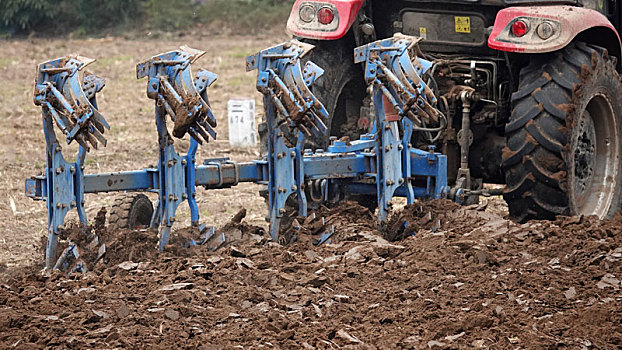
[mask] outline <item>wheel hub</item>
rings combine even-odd
[[[574,153],[575,165],[574,163],[575,187],[575,192],[578,196],[582,196],[587,188],[590,186],[594,169],[596,144],[595,146],[596,133],[593,120],[589,114],[590,113],[585,113],[581,119],[577,146]]]
[[[577,215],[595,215],[601,218],[607,217],[613,205],[617,186],[620,157],[618,123],[610,101],[603,93],[596,93],[589,100],[575,127],[574,138],[572,145],[569,174],[571,178],[570,190],[571,213]]]

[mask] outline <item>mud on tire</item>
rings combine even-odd
[[[109,219],[109,227],[113,229],[132,229],[149,226],[153,212],[153,207],[150,199],[145,195],[141,193],[127,193],[119,195],[116,197],[110,210]]]
[[[530,64],[521,70],[518,91],[512,95],[513,110],[505,129],[507,145],[503,152],[503,166],[506,178],[504,197],[508,204],[511,219],[522,222],[532,219],[552,219],[557,215],[596,215],[602,218],[610,217],[620,208],[621,190],[619,175],[620,171],[622,107],[622,87],[619,76],[615,69],[615,59],[610,59],[605,49],[577,42],[558,52],[532,56]]]

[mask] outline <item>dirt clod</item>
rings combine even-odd
[[[93,271],[69,276],[61,273],[42,275],[38,269],[10,269],[0,276],[0,329],[0,347],[9,347],[18,342],[36,347],[195,347],[232,348],[239,345],[251,348],[432,348],[614,348],[622,342],[622,298],[620,294],[622,275],[622,215],[606,222],[587,217],[515,224],[496,213],[492,204],[461,207],[445,201],[417,202],[392,215],[388,225],[378,232],[374,218],[355,204],[343,203],[335,208],[321,208],[311,220],[297,219],[301,227],[296,230],[297,241],[283,247],[265,239],[254,239],[256,230],[238,217],[218,231],[239,233],[240,239],[213,252],[201,246],[179,249],[180,256],[171,251],[155,254],[155,238],[143,236],[143,231],[101,234],[113,253]],[[313,242],[328,224],[336,228],[328,242],[314,247]]]

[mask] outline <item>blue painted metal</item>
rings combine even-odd
[[[167,243],[174,223],[176,210],[183,201],[187,201],[190,209],[192,225],[199,228],[199,214],[195,196],[196,169],[195,161],[198,145],[208,141],[210,137],[216,139],[215,125],[216,120],[208,103],[206,89],[218,78],[215,74],[202,69],[193,77],[190,65],[202,56],[205,52],[185,47],[180,49],[155,56],[145,62],[138,64],[136,70],[138,79],[148,77],[147,97],[155,100],[155,114],[159,145],[159,156],[157,172],[157,185],[158,199],[150,226],[155,229],[160,228],[159,248],[161,252]],[[179,155],[173,146],[174,142],[166,126],[167,115],[174,121],[173,136],[180,138],[187,133],[191,136],[190,148],[185,156]]]
[[[106,129],[109,129],[109,125],[97,109],[97,105],[95,101],[95,94],[104,87],[104,80],[87,72],[80,76],[81,71],[95,60],[83,57],[64,57],[42,63],[38,67],[38,74],[35,85],[34,100],[35,105],[41,106],[44,116],[54,122],[65,136],[68,144],[75,140],[86,151],[90,150],[89,143],[93,148],[98,148],[98,142],[106,146],[106,140],[103,135]]]
[[[197,143],[208,142],[210,135],[214,140],[217,134],[213,128],[217,125],[204,91],[218,78],[215,74],[205,70],[199,70],[194,77],[189,66],[206,53],[187,47],[183,47],[179,50],[172,51],[158,55],[136,66],[136,72],[138,80],[148,76],[147,97],[156,100],[157,118],[165,120],[165,116],[169,115],[174,123],[173,136],[181,138],[188,132]]]
[[[37,80],[38,104],[42,106],[48,158],[45,175],[26,180],[26,196],[48,200],[49,237],[46,262],[47,269],[53,268],[58,233],[68,210],[76,207],[82,224],[87,224],[83,204],[84,193],[124,191],[153,191],[159,195],[151,226],[160,231],[160,251],[167,244],[178,206],[186,200],[190,208],[192,224],[203,237],[188,244],[202,244],[215,234],[215,230],[199,224],[199,214],[196,202],[196,185],[207,189],[232,187],[241,182],[267,183],[269,191],[270,234],[277,242],[280,223],[288,197],[296,195],[299,215],[307,216],[306,185],[312,180],[322,181],[324,200],[334,197],[337,191],[377,195],[379,207],[378,220],[385,221],[394,196],[404,196],[410,204],[418,197],[439,198],[447,196],[446,156],[435,152],[432,146],[427,152],[410,146],[414,119],[431,117],[436,113],[434,97],[419,76],[429,66],[427,61],[408,57],[409,49],[417,43],[416,39],[400,36],[366,45],[355,50],[355,60],[365,64],[366,79],[372,88],[376,117],[371,132],[354,141],[334,141],[327,151],[312,152],[304,149],[305,137],[312,135],[326,135],[328,114],[308,88],[323,72],[320,68],[308,61],[303,69],[300,60],[313,46],[294,41],[267,49],[247,58],[247,70],[258,69],[257,89],[263,93],[268,127],[268,155],[266,159],[238,164],[226,158],[207,160],[197,165],[196,154],[199,144],[215,136],[215,120],[209,107],[206,90],[216,79],[216,74],[201,70],[193,77],[189,66],[204,53],[188,48],[159,55],[137,66],[137,78],[148,77],[147,96],[156,101],[155,114],[159,145],[158,167],[148,169],[84,175],[82,171],[87,148],[81,147],[76,163],[66,163],[53,130],[54,122],[67,134],[67,141],[93,141],[85,135],[85,130],[94,135],[102,118],[96,111],[95,93],[104,85],[98,78],[83,79],[84,93],[88,95],[93,111],[77,129],[64,117],[68,107],[58,108],[58,94],[48,86],[46,79],[54,81],[53,88],[64,92],[63,83],[75,83],[74,78],[62,80],[59,75],[72,73],[66,66],[53,70],[49,62],[43,64],[45,76]],[[190,147],[186,155],[178,154],[166,125],[167,115],[175,122],[173,136],[180,137],[187,133],[191,136]],[[286,125],[297,138],[294,146],[287,141],[282,129]],[[385,114],[387,102],[398,112],[397,116]],[[330,231],[319,239],[323,242],[330,238]]]
[[[43,177],[51,181],[39,182],[36,177],[26,182],[26,192],[47,200],[48,222],[48,240],[46,250],[46,268],[50,270],[55,264],[58,239],[66,214],[73,208],[77,209],[80,222],[84,226],[88,223],[84,206],[84,195],[83,166],[86,153],[91,147],[98,148],[98,143],[107,144],[102,132],[110,127],[97,109],[96,95],[104,86],[103,79],[89,73],[79,74],[93,59],[78,57],[66,57],[45,62],[39,65],[35,89],[34,103],[42,108],[42,118],[46,144],[46,168]],[[75,163],[66,162],[54,130],[55,123],[64,135],[68,144],[75,140],[79,145],[79,151]]]
[[[420,58],[412,59],[408,53],[422,39],[398,34],[391,38],[381,40],[356,48],[354,54],[356,63],[365,63],[365,80],[372,88],[372,97],[374,104],[375,119],[373,129],[376,134],[376,149],[377,175],[376,179],[378,202],[378,221],[385,221],[392,206],[392,199],[398,189],[402,188],[405,192],[408,204],[413,203],[415,196],[413,185],[414,177],[418,175],[419,167],[411,167],[412,160],[408,152],[417,151],[409,146],[413,130],[413,123],[410,119],[423,119],[438,118],[439,112],[434,106],[437,100],[431,90],[420,77],[432,64]],[[387,116],[386,112],[385,100],[398,112],[398,116]],[[435,181],[441,187],[446,185],[446,176],[440,176]],[[438,194],[427,191],[428,196],[434,196]],[[398,124],[401,120],[402,134]]]
[[[303,189],[305,169],[302,155],[304,148],[305,136],[320,136],[326,134],[327,128],[328,113],[308,88],[324,72],[316,65],[308,61],[303,70],[300,59],[314,47],[294,40],[264,50],[247,58],[247,71],[258,70],[257,89],[264,94],[264,105],[268,130],[268,154],[267,152],[270,234],[274,240],[278,241],[280,220],[285,213],[285,205],[288,197],[295,193],[298,199],[300,215],[306,216],[307,209],[305,194]],[[284,123],[297,130],[297,141],[294,147],[287,145],[284,135],[279,126]]]

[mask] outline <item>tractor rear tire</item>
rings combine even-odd
[[[313,93],[325,107],[329,115],[328,127],[329,135],[320,140],[313,140],[317,147],[325,149],[329,146],[329,136],[348,136],[351,140],[358,139],[360,132],[358,122],[366,93],[366,84],[364,80],[362,65],[354,63],[354,41],[349,35],[337,41],[310,41],[317,47],[308,54],[308,59],[324,69],[324,74],[310,87]]]
[[[511,219],[522,222],[532,219],[553,219],[558,215],[595,215],[602,219],[612,217],[620,208],[622,187],[620,175],[622,150],[622,86],[620,77],[615,68],[617,62],[609,57],[605,49],[577,42],[557,52],[532,56],[529,64],[521,70],[518,91],[512,95],[513,110],[505,128],[507,145],[503,152],[503,164],[506,180],[504,198],[508,204]]]
[[[109,215],[109,227],[113,229],[134,229],[148,227],[150,224],[154,209],[153,208],[151,200],[145,195],[141,193],[128,193],[117,196],[115,199]]]

